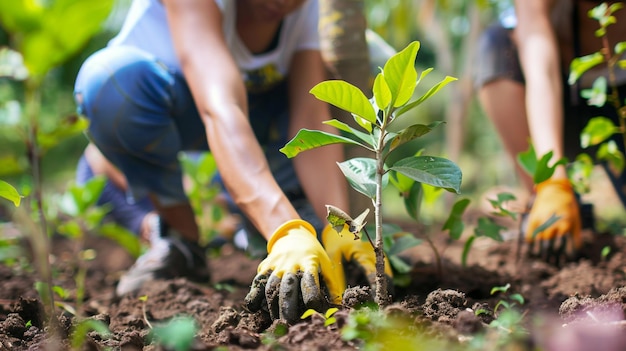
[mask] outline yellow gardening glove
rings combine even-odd
[[[559,256],[564,253],[572,255],[582,246],[581,231],[582,227],[579,206],[570,182],[566,179],[551,179],[536,185],[536,196],[529,215],[525,235],[526,241],[530,243],[539,242],[542,256],[550,260],[554,255]],[[558,216],[558,220],[546,229],[540,232],[533,238],[533,232],[553,215]]]
[[[375,265],[376,261],[374,249],[369,241],[355,240],[355,237],[344,224],[344,228],[339,234],[332,226],[328,225],[322,232],[322,242],[325,249],[333,264],[343,266],[345,262],[353,262],[360,266],[374,293],[376,285],[375,279],[376,277],[376,269]],[[385,275],[386,273],[389,288],[392,288],[392,282],[393,274],[388,260],[385,256]]]
[[[258,311],[266,304],[272,319],[280,318],[292,323],[298,321],[305,310],[311,308],[320,311],[325,310],[327,302],[320,284],[320,274],[327,288],[330,302],[334,304],[340,304],[345,287],[345,278],[341,269],[332,263],[321,244],[317,239],[315,231],[311,224],[302,220],[293,220],[285,223],[274,232],[267,245],[268,256],[260,263],[250,291],[244,300],[251,311]],[[303,300],[305,306],[300,306]]]

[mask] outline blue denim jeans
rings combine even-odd
[[[146,52],[130,46],[115,46],[102,49],[89,57],[79,71],[75,85],[75,94],[79,112],[91,121],[86,135],[110,161],[120,169],[127,179],[131,193],[124,197],[136,202],[142,201],[148,194],[152,194],[165,206],[187,201],[182,182],[182,171],[178,156],[181,151],[208,150],[205,130],[182,72],[171,69]],[[288,109],[287,86],[285,81],[266,92],[248,94],[250,124],[265,154],[272,172],[278,183],[285,193],[302,193],[292,162],[278,150],[288,142],[289,113]],[[318,222],[316,227],[320,226],[318,218],[304,218],[312,222]],[[219,175],[215,181],[222,183]],[[116,191],[109,186],[106,191]]]

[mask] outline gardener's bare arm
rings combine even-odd
[[[526,97],[527,117],[533,144],[538,155],[541,156],[553,150],[553,161],[563,156],[562,134],[563,124],[562,92],[559,55],[555,33],[551,25],[549,16],[553,1],[539,0],[516,0],[515,2],[518,24],[515,30],[515,38],[518,47],[520,60],[526,83]],[[564,167],[559,167],[554,176],[556,178],[566,178]]]
[[[515,38],[518,47],[520,60],[526,83],[525,96],[528,123],[533,145],[539,158],[552,150],[553,162],[563,157],[563,134],[562,80],[560,72],[560,57],[555,34],[549,16],[553,1],[539,0],[515,0],[518,24],[515,30]],[[531,243],[540,242],[539,251],[543,257],[549,261],[558,261],[564,252],[571,254],[582,245],[580,234],[581,228],[580,210],[564,166],[559,166],[552,177],[536,186],[536,196],[527,220],[526,241]],[[556,218],[555,223],[540,231],[536,230],[552,218]]]
[[[306,151],[293,159],[297,173],[306,194],[311,201],[319,218],[326,218],[326,203],[347,211],[349,206],[348,202],[346,181],[336,162],[344,161],[343,147],[340,143]],[[302,128],[321,130],[336,134],[336,129],[321,123],[331,118],[327,104],[317,99],[309,91],[325,78],[325,74],[320,51],[308,50],[299,52],[295,55],[291,65],[291,72],[289,81],[291,128],[290,133],[293,137]]]
[[[167,11],[174,43],[184,73],[195,100],[197,107],[205,125],[209,144],[227,189],[239,207],[255,225],[266,239],[270,238],[275,229],[288,220],[300,218],[273,178],[262,150],[255,137],[247,118],[247,103],[246,92],[238,69],[226,45],[222,31],[221,13],[214,1],[196,0],[164,0]]]

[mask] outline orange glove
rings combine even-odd
[[[582,246],[581,232],[582,227],[579,206],[570,182],[566,179],[550,179],[541,183],[536,186],[536,196],[533,205],[529,214],[525,235],[526,241],[530,243],[536,241],[543,242],[547,241],[550,248],[554,249],[554,242],[558,239],[562,239],[560,245],[556,250],[561,250],[566,249],[568,253],[572,253],[577,250]],[[533,234],[537,228],[547,222],[553,215],[560,217],[553,224],[538,233],[533,238]],[[573,243],[573,248],[568,244],[564,242]]]

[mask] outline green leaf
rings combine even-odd
[[[21,0],[14,0],[12,1],[4,1],[0,2],[0,21],[5,29],[11,33],[28,32],[36,30],[40,28],[44,13],[44,9],[40,2],[29,0],[31,1]]]
[[[102,338],[107,338],[111,336],[111,333],[106,325],[102,322],[98,320],[94,319],[84,319],[77,324],[74,328],[71,337],[71,341],[72,349],[75,350],[81,349],[81,347],[87,340],[87,336],[90,331],[94,331],[98,333]]]
[[[394,171],[390,171],[391,176],[390,177],[390,181],[394,186],[400,193],[400,195],[406,198],[408,193],[416,182],[412,179],[400,173]]]
[[[455,240],[461,239],[460,238],[464,228],[464,224],[462,220],[462,216],[470,202],[470,200],[465,198],[459,200],[454,204],[449,216],[442,228],[442,230],[449,230],[450,237]]]
[[[309,91],[318,99],[326,102],[360,117],[375,125],[376,122],[376,114],[373,107],[367,98],[360,89],[349,83],[339,80],[332,80],[319,83]]]
[[[523,153],[518,154],[518,160],[523,169],[527,171],[533,178],[534,184],[538,184],[550,178],[553,174],[557,166],[567,164],[567,158],[562,158],[550,166],[549,163],[552,158],[553,152],[550,151],[544,155],[539,160],[535,159],[536,155],[531,143],[528,151]]]
[[[577,57],[573,59],[570,65],[570,74],[567,82],[571,85],[575,83],[585,72],[599,64],[603,63],[604,59],[603,55],[599,52],[595,52],[595,53],[581,57]]]
[[[421,211],[421,206],[424,194],[423,186],[421,183],[410,180],[413,182],[411,187],[407,194],[404,196],[404,202],[405,208],[410,217],[417,221],[419,220],[419,215]],[[397,175],[410,179],[402,174]]]
[[[521,305],[525,303],[523,296],[521,294],[517,293],[513,294],[512,294],[508,297],[512,300],[517,302]]]
[[[326,327],[333,324],[337,322],[336,318],[334,317],[329,317],[331,318],[327,318],[324,322],[324,326]]]
[[[533,178],[534,183],[538,184],[552,177],[557,166],[560,165],[567,165],[567,158],[561,158],[551,166],[548,163],[552,157],[552,152],[545,155],[538,161],[537,168],[536,172]]]
[[[395,107],[401,106],[407,103],[412,96],[416,85],[417,77],[417,72],[415,68],[415,60],[420,47],[420,42],[413,40],[409,45],[389,59],[384,66],[383,70],[384,80],[386,81],[392,97],[390,103]]]
[[[339,143],[357,145],[367,148],[367,146],[348,138],[321,131],[301,129],[294,138],[287,143],[284,147],[279,150],[288,157],[292,158],[302,152],[324,146]]]
[[[383,75],[380,72],[376,77],[374,81],[373,88],[373,92],[375,100],[377,107],[381,110],[385,110],[390,104],[392,99],[392,95],[388,85]]]
[[[611,171],[614,175],[618,176],[622,173],[625,164],[624,155],[619,149],[615,141],[611,140],[599,146],[597,154],[597,158],[607,162]]]
[[[23,54],[25,63],[32,75],[43,76],[52,68],[62,63],[84,46],[90,38],[101,30],[102,24],[111,11],[114,1],[108,0],[91,1],[87,0],[55,0],[50,7],[45,8],[38,19],[37,28],[23,33],[24,37],[20,50]]]
[[[532,143],[529,143],[529,148],[527,151],[519,153],[517,156],[517,160],[522,169],[523,169],[531,176],[535,174],[537,167],[537,159],[535,151]]]
[[[594,168],[594,163],[591,157],[588,154],[582,153],[576,156],[576,160],[569,165],[567,169],[567,174],[573,186],[575,191],[579,194],[584,194],[589,193],[590,189],[590,180],[592,172]]]
[[[4,181],[0,180],[0,197],[2,197],[12,202],[16,208],[20,205],[22,197],[19,193],[13,186],[8,183]]]
[[[623,42],[619,42],[616,44],[614,49],[616,54],[619,55],[626,51],[626,41],[621,41]]]
[[[394,150],[401,145],[404,144],[431,132],[436,127],[445,122],[441,121],[436,121],[428,125],[420,124],[416,124],[409,127],[405,129],[399,134],[392,139],[391,144],[390,151]]]
[[[509,217],[515,220],[517,216],[517,214],[508,210],[508,209],[504,208],[504,205],[506,202],[515,200],[517,198],[513,194],[506,192],[501,192],[503,193],[498,193],[496,199],[488,199],[488,200],[494,209],[494,214],[502,216]]]
[[[607,97],[606,90],[607,92],[607,80],[604,76],[600,76],[595,80],[591,89],[585,89],[581,90],[581,96],[587,99],[587,104],[591,106],[601,107],[605,105]]]
[[[612,120],[606,117],[597,117],[591,118],[581,133],[581,147],[586,148],[593,145],[597,145],[601,143],[616,133],[619,132],[619,128],[614,124]]]
[[[319,313],[316,310],[312,309],[307,309],[301,316],[300,318],[303,319],[305,319],[313,315]]]
[[[371,135],[362,132],[355,129],[351,127],[347,124],[335,119],[333,119],[328,121],[324,121],[323,123],[331,126],[337,128],[337,129],[355,137],[363,142],[362,146],[365,147],[373,152],[374,144]],[[369,147],[364,146],[368,145]]]
[[[98,232],[104,237],[108,238],[112,240],[124,248],[133,258],[137,258],[141,255],[142,251],[142,245],[140,239],[135,235],[131,232],[124,228],[114,223],[106,223],[99,228]]]
[[[374,199],[376,196],[376,184],[375,180],[376,168],[376,160],[368,158],[354,158],[347,161],[342,162],[338,164],[351,186],[356,190],[369,198]],[[382,189],[386,187],[388,180],[388,174],[383,177]]]
[[[25,168],[20,164],[20,160],[14,155],[9,155],[0,157],[0,165],[3,165],[0,168],[0,176],[16,175],[24,172]]]
[[[510,283],[505,284],[507,285],[501,286],[497,286],[492,288],[490,292],[490,295],[494,295],[496,292],[505,293],[509,290],[511,286]]]
[[[56,124],[54,129],[50,131],[37,133],[37,140],[43,152],[47,151],[58,145],[59,143],[68,139],[71,137],[82,134],[87,128],[89,124],[88,119],[75,116],[69,116],[62,119]]]
[[[332,315],[336,313],[339,309],[335,307],[331,307],[326,311],[324,315],[326,319],[330,318]]]
[[[490,218],[484,217],[480,217],[477,226],[474,230],[474,234],[478,237],[482,237],[483,236],[488,237],[499,242],[504,241],[500,233],[500,232],[506,229],[506,227],[497,224]]]
[[[401,173],[410,178],[422,183],[446,189],[447,191],[459,193],[461,184],[462,174],[460,168],[453,162],[445,158],[430,156],[415,156],[402,159],[396,162],[390,169]]]
[[[443,80],[431,87],[426,93],[416,100],[401,108],[397,111],[395,117],[388,127],[388,130],[394,132],[399,132],[406,128],[418,123],[412,119],[415,118],[411,115],[405,115],[406,112],[415,108],[432,96],[440,90],[449,83],[457,80],[457,78],[446,76]]]
[[[406,250],[421,244],[423,241],[420,239],[415,237],[409,233],[405,233],[397,237],[396,237],[393,244],[386,254],[389,256],[396,255]]]
[[[461,258],[461,263],[463,267],[467,267],[467,259],[473,243],[477,236],[471,235],[464,244],[462,253]]]
[[[401,274],[410,272],[412,268],[412,267],[402,260],[399,256],[394,255],[392,256],[388,256],[388,259],[391,265],[394,269],[396,271]]]
[[[176,317],[164,325],[154,327],[150,334],[154,338],[156,338],[159,344],[176,351],[186,351],[191,349],[198,326],[193,318],[185,316],[181,317]]]

